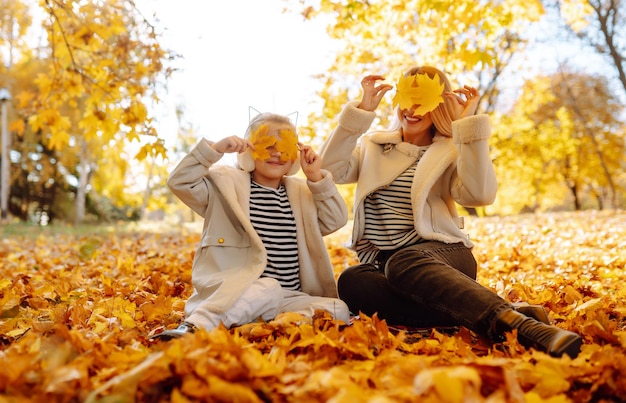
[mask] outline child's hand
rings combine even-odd
[[[321,172],[322,159],[319,155],[315,153],[311,147],[298,143],[300,151],[300,162],[302,169],[308,180],[315,182],[322,180],[323,176]]]
[[[244,152],[248,148],[254,149],[253,145],[248,140],[241,138],[237,136],[229,136],[217,142],[212,144],[213,149],[221,153],[233,153],[235,152],[240,153]]]

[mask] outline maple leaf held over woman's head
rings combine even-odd
[[[444,89],[444,85],[437,76],[430,78],[427,73],[414,74],[416,75],[401,76],[396,86],[396,93],[392,100],[394,108],[397,104],[402,109],[411,109],[414,105],[418,106],[413,115],[423,115],[433,110],[440,104],[444,102],[442,94]]]

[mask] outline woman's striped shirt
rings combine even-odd
[[[356,250],[360,263],[374,263],[380,250],[391,250],[416,243],[421,239],[415,229],[414,219],[411,200],[411,190],[417,164],[427,148],[422,148],[417,154],[416,161],[387,186],[378,189],[367,196],[364,202],[365,226],[363,236],[356,245]]]

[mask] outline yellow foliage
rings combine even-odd
[[[563,0],[560,4],[560,11],[567,23],[571,26],[573,30],[577,32],[585,28],[589,25],[588,17],[593,13],[593,9],[590,5],[588,0]]]
[[[160,47],[154,29],[133,5],[124,0],[113,0],[99,3],[48,2],[32,3],[19,1],[6,4],[7,20],[12,22],[11,31],[25,35],[26,29],[39,30],[35,35],[47,36],[49,51],[41,51],[35,57],[27,46],[27,42],[16,36],[11,44],[15,48],[13,66],[9,73],[15,76],[12,81],[19,84],[12,88],[18,115],[26,118],[30,129],[44,138],[44,142],[50,149],[63,150],[68,154],[74,154],[73,150],[65,148],[79,136],[92,140],[99,136],[101,141],[89,142],[88,150],[95,155],[112,140],[120,141],[138,139],[141,134],[156,134],[146,104],[147,99],[156,99],[157,80],[166,80],[168,74],[166,60],[173,56]],[[30,15],[45,14],[41,26],[33,27]],[[14,127],[23,133],[26,128]]]

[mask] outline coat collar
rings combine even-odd
[[[438,134],[433,138],[433,142],[421,158],[416,170],[413,184],[412,197],[414,205],[421,206],[424,204],[427,196],[437,180],[445,171],[449,167],[454,164],[458,156],[458,152],[453,142],[452,138]],[[401,132],[398,130],[391,132],[375,132],[370,137],[370,141],[375,144],[384,145],[389,144],[394,146],[400,152],[407,155],[411,155],[415,149],[413,145],[403,142]]]

